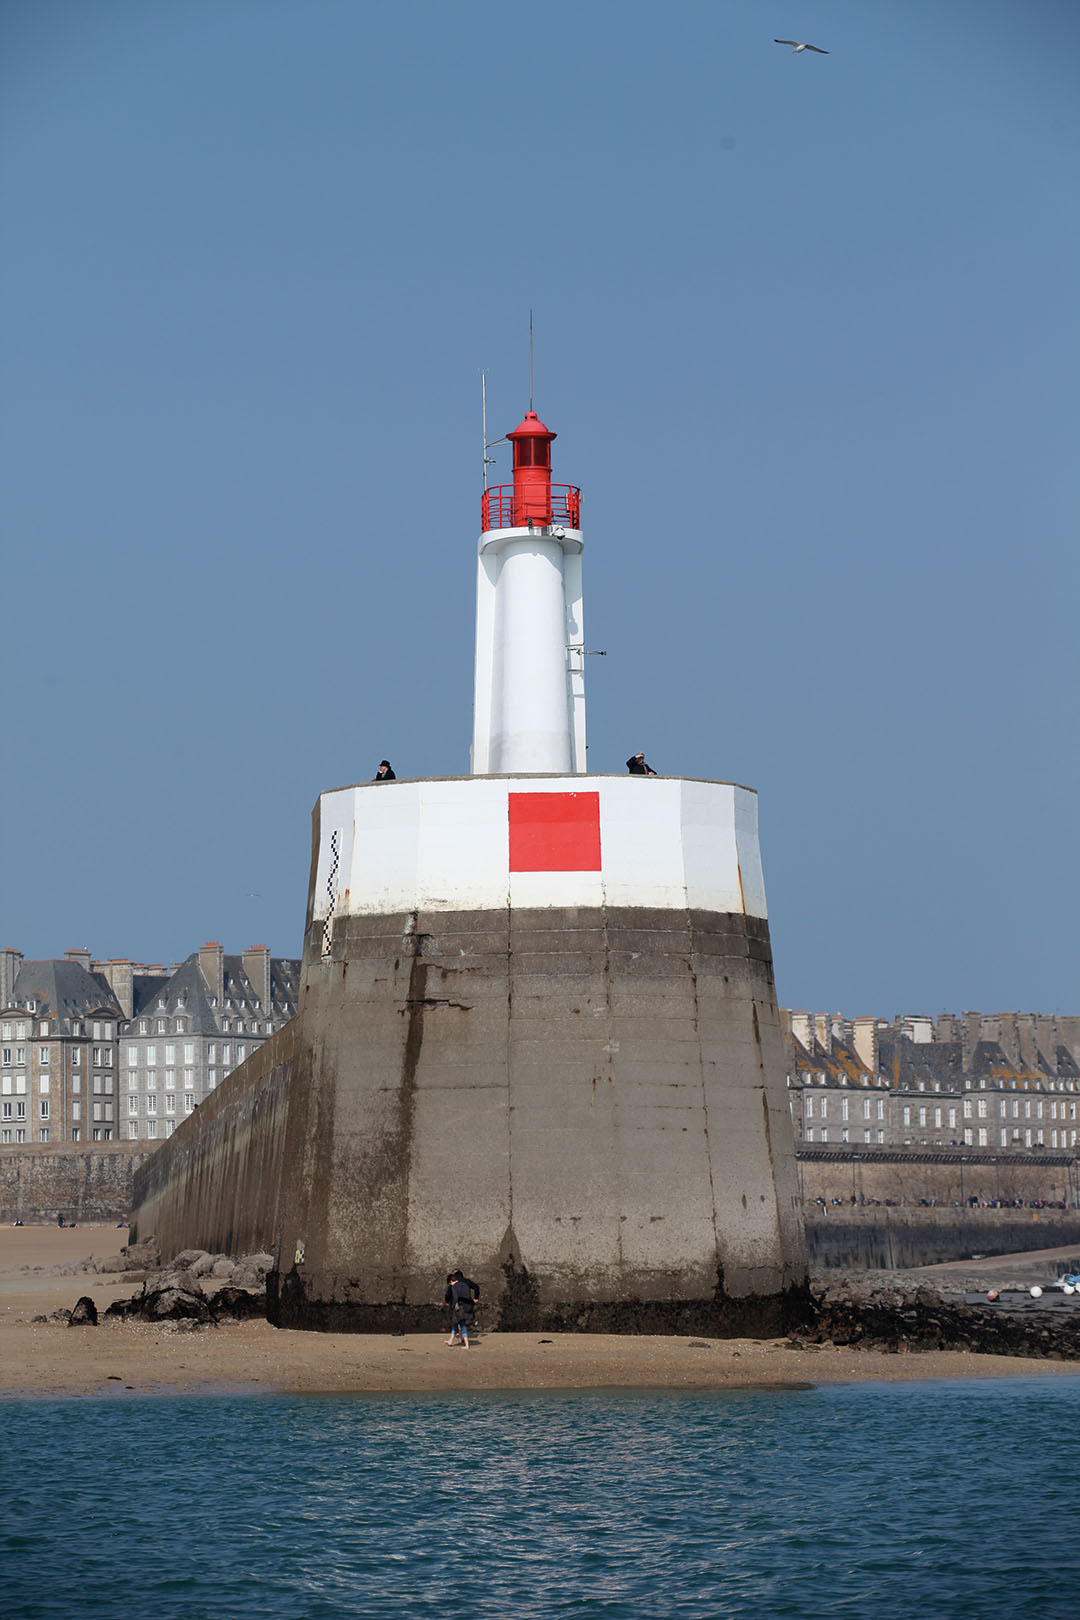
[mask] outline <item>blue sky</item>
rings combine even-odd
[[[0,173],[7,244],[3,257],[4,780],[2,934],[30,956],[86,944],[98,955],[174,961],[208,938],[299,954],[307,885],[310,811],[321,789],[370,776],[384,754],[403,775],[466,772],[471,725],[474,560],[480,487],[479,367],[487,367],[491,436],[514,425],[528,404],[528,310],[536,311],[536,408],[557,434],[554,477],[583,486],[588,644],[590,768],[614,771],[640,745],[661,772],[735,779],[757,787],[778,990],[783,1003],[885,1014],[951,1008],[1077,1010],[1077,416],[1080,7],[1068,0],[668,0],[546,0],[544,7],[319,0],[10,0],[0,20]],[[810,39],[830,54],[793,56],[773,36]]]

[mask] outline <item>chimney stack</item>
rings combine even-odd
[[[199,965],[211,996],[215,998],[216,1005],[219,1009],[224,1004],[224,978],[223,951],[219,942],[208,942],[199,949]]]
[[[111,959],[99,969],[112,989],[120,1006],[125,1019],[130,1020],[133,1015],[134,987],[134,968],[131,959]]]
[[[244,970],[264,1011],[269,1014],[271,1010],[271,961],[269,947],[262,945],[247,948],[243,953],[242,958]]]
[[[24,954],[16,948],[6,947],[0,950],[0,1007],[7,1007],[13,1002],[15,982]]]
[[[878,1050],[878,1019],[873,1016],[861,1016],[853,1019],[853,1042],[854,1048],[864,1067],[871,1074],[877,1074],[879,1065]]]

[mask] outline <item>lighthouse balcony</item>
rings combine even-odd
[[[482,499],[482,532],[527,526],[531,523],[543,526],[559,524],[575,530],[580,528],[581,491],[577,486],[552,484],[548,500],[548,490],[516,490],[514,485],[493,486],[484,491]]]

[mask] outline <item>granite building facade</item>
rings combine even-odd
[[[213,941],[171,969],[119,959],[94,961],[89,950],[69,950],[62,959],[27,960],[11,946],[0,952],[0,1150],[35,1144],[94,1144],[121,1140],[153,1143],[171,1134],[176,1122],[192,1112],[219,1082],[295,1014],[300,962],[272,957],[267,946],[252,947],[239,955],[228,955]]]

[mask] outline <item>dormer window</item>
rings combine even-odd
[[[146,1019],[139,1019],[139,1032],[142,1036],[148,1034],[149,1030],[149,1021]]]

